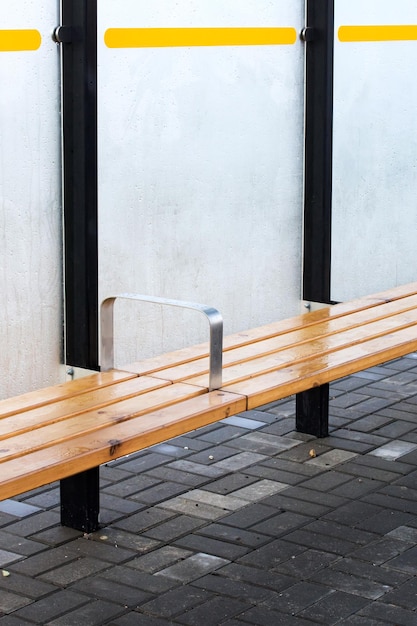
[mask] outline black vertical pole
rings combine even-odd
[[[304,219],[303,299],[330,304],[331,248],[332,165],[333,97],[334,16],[334,0],[306,0],[306,28],[304,35],[306,50],[305,162]],[[296,400],[296,430],[320,437],[328,436],[328,415],[329,385],[324,386],[298,394]]]
[[[63,184],[64,206],[65,291],[66,364],[91,369],[98,369],[98,261],[97,238],[97,0],[62,0],[62,30],[58,29],[58,40],[61,32],[62,47],[63,139],[63,155],[64,177]]]
[[[98,342],[98,255],[97,232],[97,0],[62,0],[61,11],[62,24],[56,30],[55,35],[62,48],[62,92],[63,170],[65,290],[65,330],[66,364],[91,369],[99,369]],[[98,529],[99,506],[99,468],[95,467],[61,481],[61,524],[86,532],[92,532]]]

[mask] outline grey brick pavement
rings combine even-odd
[[[38,624],[54,626],[133,625],[160,626],[168,624],[245,626],[250,625],[417,625],[417,359],[414,354],[337,382],[331,386],[331,436],[320,441],[294,432],[294,399],[288,399],[240,415],[102,467],[102,530],[89,536],[59,526],[59,490],[56,484],[25,494],[16,499],[0,502],[0,626]]]

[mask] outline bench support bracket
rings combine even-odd
[[[327,383],[306,391],[296,394],[296,430],[300,432],[313,435],[320,438],[328,436],[329,395],[329,385]]]
[[[99,466],[64,479],[60,480],[61,510],[61,524],[89,534],[99,529],[99,525],[98,519],[99,515]]]

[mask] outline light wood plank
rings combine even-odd
[[[24,462],[19,458],[2,463],[0,475],[0,499],[4,499],[115,459],[148,447],[235,414],[246,409],[246,398],[217,390],[165,408],[153,411],[146,415],[118,423],[112,423],[105,429],[89,433],[64,443],[58,443],[51,448],[39,450],[28,454]]]
[[[44,425],[40,425],[29,432],[8,437],[2,441],[0,452],[0,464],[11,458],[21,457],[32,451],[55,446],[58,443],[63,443],[79,436],[105,428],[110,424],[121,423],[151,412],[163,407],[178,403],[206,392],[204,389],[180,383],[175,385],[169,385],[101,408],[97,410],[86,411],[73,417],[69,416],[58,422],[54,422]]]
[[[134,378],[137,374],[124,371],[111,370],[111,371],[94,374],[76,380],[63,383],[30,392],[14,397],[6,399],[0,401],[0,417],[4,417],[42,406],[55,401],[65,399],[122,381]]]
[[[374,366],[405,355],[417,350],[417,333],[415,327],[408,327],[397,332],[385,335],[345,349],[324,355],[319,355],[309,361],[289,365],[285,368],[256,376],[250,377],[233,384],[225,385],[224,390],[228,392],[248,395],[248,409],[252,409],[265,404],[287,397],[291,395],[344,377]]]
[[[54,402],[35,409],[30,409],[22,413],[0,418],[0,440],[42,427],[46,425],[56,423],[68,418],[88,411],[97,410],[108,405],[128,399],[171,384],[170,382],[155,378],[137,377],[75,396]]]

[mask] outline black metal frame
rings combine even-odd
[[[65,348],[67,365],[99,370],[98,315],[98,286],[97,169],[97,0],[62,0],[61,14],[63,23],[55,30],[55,37],[62,47],[63,169],[65,288]],[[87,533],[97,530],[99,526],[99,466],[61,481],[61,523]]]
[[[62,0],[62,27],[57,30],[57,37],[62,43],[63,143],[63,159],[64,177],[63,186],[64,208],[65,301],[65,347],[67,365],[99,370],[98,339],[98,264],[97,219],[97,0]]]
[[[303,32],[306,48],[305,158],[303,288],[304,300],[326,303],[331,303],[330,285],[331,273],[331,220],[332,198],[332,145],[333,123],[333,68],[334,46],[334,0],[306,0],[306,28]],[[298,394],[296,398],[296,427],[298,431],[321,437],[328,435],[329,385],[323,386]]]

